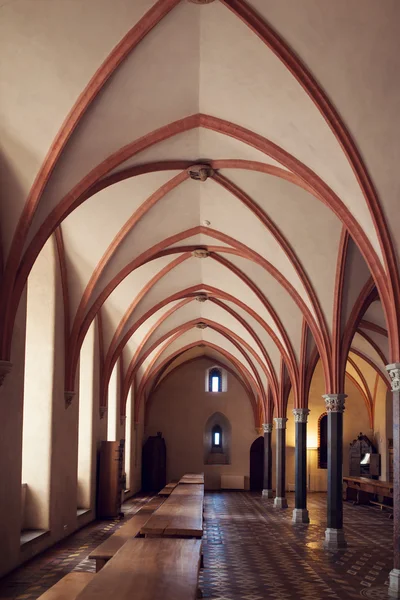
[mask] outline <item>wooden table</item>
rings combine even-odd
[[[343,477],[343,482],[347,485],[346,492],[346,500],[351,500],[359,504],[365,504],[374,499],[375,496],[382,496],[388,498],[393,498],[393,483],[385,481],[375,480],[363,477]]]
[[[199,484],[203,484],[204,486],[204,474],[186,474],[180,479],[179,483]]]
[[[151,517],[141,529],[140,533],[147,536],[194,537],[201,538],[203,534],[203,511],[204,489],[202,484],[179,484],[173,491],[163,504]]]
[[[201,540],[193,540],[157,538],[151,539],[136,538],[128,541],[92,580],[78,596],[76,600],[160,600],[194,600],[196,596],[200,563]]]

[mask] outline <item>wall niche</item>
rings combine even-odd
[[[226,416],[220,412],[216,412],[210,416],[205,425],[204,432],[204,465],[224,465],[231,464],[231,446],[232,442],[231,425]]]

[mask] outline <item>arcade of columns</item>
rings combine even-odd
[[[327,499],[327,527],[325,533],[324,545],[327,549],[336,550],[347,546],[343,524],[342,472],[343,456],[343,416],[345,405],[346,394],[324,394],[324,398],[328,420],[328,476]],[[393,569],[390,573],[389,596],[400,597],[400,487],[399,436],[400,412],[400,363],[394,363],[386,366],[392,383],[393,403],[394,495],[393,502],[394,506],[393,517],[394,531],[393,535],[394,553]],[[307,505],[307,421],[310,412],[308,408],[294,408],[293,412],[295,421],[295,504],[292,520],[294,524],[300,523],[305,524],[310,523]],[[288,508],[285,494],[285,447],[287,418],[275,417],[276,439],[276,476],[274,506],[278,508]],[[264,468],[263,497],[273,498],[272,463],[273,458],[271,441],[273,428],[273,423],[264,423],[263,427],[264,437]]]

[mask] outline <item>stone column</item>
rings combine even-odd
[[[346,547],[347,543],[345,539],[343,527],[342,471],[343,457],[343,414],[345,406],[346,394],[328,394],[323,396],[325,400],[328,421],[327,425],[328,433],[328,487],[327,510],[327,528],[325,532],[325,547],[333,550]]]
[[[307,447],[306,443],[307,433],[307,424],[309,409],[305,408],[292,409],[295,419],[295,506],[292,519],[293,523],[309,523],[309,514],[307,508]]]
[[[394,561],[393,568],[389,575],[389,586],[388,593],[389,597],[400,598],[400,448],[399,430],[400,418],[400,363],[386,365],[391,381],[393,396],[393,474],[394,481],[393,500],[393,557]]]
[[[276,496],[274,500],[274,506],[278,508],[287,508],[288,506],[285,494],[285,484],[286,476],[285,478],[286,464],[285,465],[286,457],[286,426],[287,418],[274,418],[276,429]]]
[[[263,424],[264,438],[264,476],[262,496],[268,498],[273,498],[272,481],[272,444],[271,446],[273,424]]]

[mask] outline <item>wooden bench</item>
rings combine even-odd
[[[157,496],[155,497],[154,497],[148,502],[141,507],[137,514],[139,513],[143,514],[144,513],[151,514],[157,510],[164,502],[167,499],[164,497]]]
[[[376,501],[369,500],[370,504],[374,505],[379,507],[382,512],[384,508],[385,509],[389,509],[388,510],[393,512],[393,506],[383,503]],[[390,518],[392,519],[393,518],[393,514],[390,514],[389,517]]]
[[[83,589],[92,581],[95,576],[93,573],[79,572],[71,572],[65,576],[44,593],[40,596],[39,600],[74,600]]]
[[[163,489],[158,492],[158,495],[161,496],[169,496],[178,484],[178,482],[170,483],[166,485]]]
[[[204,474],[186,474],[180,479],[179,483],[182,484],[200,484],[204,485]]]
[[[393,498],[393,483],[384,481],[369,479],[371,478],[343,476],[343,482],[346,486],[345,495],[345,499],[352,501],[356,504],[367,504],[372,500],[376,500],[377,495],[389,498]]]
[[[127,540],[135,537],[140,534],[140,530],[158,507],[164,502],[165,498],[155,497],[147,503],[132,517],[112,535],[95,549],[88,557],[96,561],[96,572],[100,571],[104,566],[126,542]]]
[[[198,484],[179,484],[174,490],[164,503],[151,517],[141,529],[140,533],[148,537],[160,536],[177,537],[192,537],[201,538],[203,534],[203,508],[204,490],[202,485]]]
[[[135,537],[139,534],[141,529],[152,515],[148,513],[141,513],[140,511],[130,519],[112,535],[89,554],[89,558],[96,561],[96,572],[100,571],[104,566],[128,540]]]
[[[124,545],[98,574],[93,579],[79,595],[78,600],[109,600],[114,597],[120,600],[157,600],[161,598],[179,600],[193,600],[197,597],[201,540],[193,540],[157,538],[151,539],[135,538],[127,541]]]

